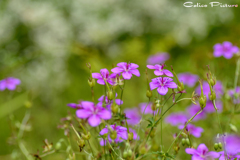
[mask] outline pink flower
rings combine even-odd
[[[139,113],[139,109],[137,108],[133,108],[129,109],[125,109],[124,112],[126,115],[127,119],[127,123],[133,125],[135,125],[139,123],[141,119],[141,115]]]
[[[184,124],[186,123],[188,119],[187,117],[184,113],[180,112],[178,113],[173,113],[166,117],[165,119],[166,123],[170,123],[171,125],[176,126],[180,124]]]
[[[208,152],[208,149],[205,144],[200,144],[197,149],[190,148],[186,148],[186,150],[185,150],[187,154],[191,154],[192,156],[192,160],[212,160],[219,157],[219,153],[212,151]]]
[[[201,127],[197,127],[192,124],[188,124],[186,127],[186,129],[189,133],[189,134],[193,135],[193,136],[198,138],[201,137],[201,133],[204,131]],[[181,125],[177,128],[182,129],[184,128],[184,125]]]
[[[169,59],[170,57],[171,56],[167,53],[159,53],[149,56],[149,57],[147,61],[148,64],[159,64],[163,63]]]
[[[117,126],[115,123],[114,125],[110,125],[111,129],[109,130],[108,126],[107,126],[101,130],[99,134],[101,135],[108,134],[108,139],[110,143],[115,142],[115,143],[119,143],[123,141],[123,140],[127,140],[128,139],[128,135],[127,128],[121,126]],[[113,141],[110,137],[110,130],[115,131],[116,131],[117,135],[116,139],[114,140]],[[100,142],[100,146],[101,145],[103,146],[107,144],[106,139],[104,142],[103,138]]]
[[[231,42],[226,41],[222,43],[223,44],[218,43],[214,45],[213,50],[214,48],[214,56],[217,57],[223,56],[227,59],[228,59],[232,58],[235,53],[239,52],[239,48],[237,46],[233,46]]]
[[[95,106],[93,102],[83,101],[81,102],[83,110],[82,108],[76,111],[76,114],[78,118],[84,119],[88,118],[88,122],[91,126],[95,127],[99,125],[101,123],[101,119],[102,119],[106,120],[111,119],[111,112],[106,109],[102,107],[97,105]]]
[[[0,90],[2,91],[6,89],[11,90],[15,90],[17,85],[18,85],[22,82],[18,79],[13,77],[9,77],[0,81]]]
[[[224,145],[227,155],[228,158],[231,158],[231,160],[235,158],[240,158],[240,136],[238,135],[230,134],[228,135],[223,137],[222,136],[220,140],[223,144],[223,139],[225,142],[225,147]],[[221,160],[224,159],[224,153],[222,153]]]
[[[152,79],[152,82],[150,82],[150,89],[152,90],[158,88],[157,90],[160,95],[166,95],[168,91],[168,88],[177,88],[177,86],[175,82],[173,82],[173,79],[166,77],[159,77]]]
[[[171,77],[173,77],[173,75],[169,70],[163,69],[165,67],[164,63],[163,65],[155,64],[157,65],[152,66],[154,65],[147,65],[147,68],[151,69],[155,69],[154,73],[156,76],[160,76],[165,75]]]
[[[178,74],[178,78],[182,83],[183,81],[183,84],[190,86],[188,87],[193,87],[196,83],[197,82],[199,77],[196,75],[186,72],[184,73],[182,73]]]
[[[114,85],[114,84],[111,79],[114,78],[115,78],[116,74],[113,74],[109,75],[109,71],[105,68],[103,69],[102,70],[101,68],[100,73],[92,73],[92,77],[96,79],[98,79],[97,82],[98,83],[102,85],[105,85],[105,81],[112,85]]]
[[[119,67],[116,67],[111,70],[112,72],[117,74],[122,73],[123,78],[126,79],[131,79],[132,75],[133,74],[139,77],[140,75],[140,74],[137,68],[140,67],[136,64],[132,63],[121,62],[116,65]]]

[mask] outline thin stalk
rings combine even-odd
[[[178,103],[174,102],[162,115],[155,123],[155,125],[158,124],[158,123],[161,119],[167,112],[169,110],[176,104]],[[152,132],[153,128],[153,126],[147,136],[146,142],[147,142],[151,132]],[[176,101],[181,97],[182,93],[178,96],[178,97]]]
[[[94,92],[93,87],[91,87],[91,92],[92,100],[94,103]]]
[[[169,152],[173,145],[176,141],[180,135],[185,129],[186,127],[194,118],[196,116],[202,112],[202,110],[199,111],[193,116],[188,120],[184,127],[179,133],[170,146],[166,153],[170,153]]]
[[[90,147],[93,157],[95,157],[94,152],[88,139],[87,141]]]
[[[18,141],[18,145],[22,153],[23,153],[27,160],[33,160],[33,159],[28,151],[22,141]]]
[[[140,120],[140,121],[137,132],[137,137],[139,134],[139,133],[142,121],[143,117],[145,113],[145,111],[150,102],[150,97],[149,100],[147,104],[144,109],[143,114],[143,115]],[[134,150],[135,153],[137,146],[137,145],[136,143]]]
[[[162,136],[163,138],[162,131],[162,121],[164,120],[161,119],[161,150],[163,150],[163,141]],[[161,113],[161,117],[164,116],[162,114],[163,112],[163,108],[162,106]]]
[[[52,151],[47,152],[44,154],[39,156],[42,158],[48,155],[52,154],[56,152],[56,150],[52,150]]]
[[[27,110],[21,124],[20,129],[18,133],[18,137],[19,139],[22,138],[24,130],[24,127],[27,123],[30,117],[30,112],[31,111]]]
[[[121,95],[120,99],[122,102],[123,98],[123,93],[125,86],[126,81],[124,79],[123,89],[119,84],[119,88],[120,87],[122,91],[121,90]],[[119,106],[120,108],[120,114],[122,111],[122,106],[121,108],[122,103],[121,102]]]
[[[108,139],[107,141],[110,147],[117,157],[118,157],[122,160],[123,160],[116,152],[111,145]]]

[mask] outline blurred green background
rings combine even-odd
[[[22,83],[17,91],[12,92],[6,91],[0,92],[0,107],[4,107],[4,104],[28,90],[32,102],[30,123],[32,127],[31,131],[25,133],[23,138],[26,146],[30,153],[36,153],[39,148],[41,152],[42,141],[46,138],[51,142],[57,142],[63,135],[63,130],[58,130],[57,126],[60,122],[60,118],[65,117],[69,111],[74,114],[74,111],[65,105],[80,100],[91,100],[91,93],[87,81],[89,73],[86,63],[91,63],[93,72],[98,72],[103,68],[111,69],[113,65],[123,61],[137,63],[141,74],[140,78],[134,77],[126,83],[127,88],[124,94],[124,107],[131,107],[136,106],[141,102],[147,101],[145,94],[146,89],[144,73],[147,59],[150,55],[160,52],[169,52],[170,58],[166,63],[168,69],[172,65],[177,73],[184,72],[191,72],[204,78],[206,64],[210,65],[217,78],[222,81],[226,88],[232,88],[236,62],[236,57],[226,61],[223,57],[213,58],[213,44],[229,41],[240,47],[240,21],[239,17],[240,13],[239,7],[233,8],[208,7],[204,8],[186,8],[182,6],[185,1],[178,0],[130,0],[70,0],[66,1],[48,0],[0,0],[0,79],[12,76],[21,79]],[[12,134],[10,119],[14,117],[15,121],[22,121],[27,107],[22,107],[2,117],[0,121],[0,159],[10,159],[12,154],[18,147],[11,143],[9,138]],[[96,85],[95,90],[96,99],[104,93],[102,85]],[[221,3],[240,4],[239,0],[232,1],[222,0]],[[171,134],[179,130],[173,127],[165,133]],[[196,3],[209,4],[207,0],[192,1]],[[213,137],[208,137],[206,130],[203,135],[212,141]],[[174,111],[186,108],[187,104]],[[62,156],[55,159],[66,159]],[[189,94],[195,89],[189,89]],[[54,159],[50,156],[45,159]]]

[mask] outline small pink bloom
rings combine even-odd
[[[147,61],[148,64],[159,64],[163,63],[169,59],[170,57],[171,56],[167,53],[159,53],[149,56],[149,57]]]
[[[155,64],[157,65],[147,65],[147,68],[156,70],[154,72],[154,74],[157,76],[161,76],[165,75],[171,77],[173,77],[173,75],[169,70],[163,69],[165,67],[164,63],[163,65]]]
[[[212,151],[209,152],[208,149],[205,144],[200,144],[197,149],[190,148],[186,148],[186,150],[185,150],[187,154],[191,154],[192,156],[192,160],[212,160],[219,157],[219,153]]]
[[[239,52],[239,48],[237,46],[233,46],[231,42],[226,41],[222,43],[223,44],[218,43],[214,45],[213,50],[214,48],[214,53],[213,53],[215,57],[218,57],[223,56],[227,59],[228,59],[232,58],[234,54],[237,54],[235,53]]]
[[[201,137],[201,133],[204,131],[201,127],[197,127],[192,124],[188,124],[186,127],[186,129],[189,133],[189,134],[193,135],[193,136],[198,138]],[[181,125],[177,128],[182,129],[184,128],[184,125]]]
[[[9,77],[0,81],[0,90],[2,91],[6,89],[11,90],[15,90],[17,85],[18,85],[22,82],[18,79],[13,77]]]
[[[109,75],[109,71],[105,68],[103,69],[102,70],[101,68],[100,73],[92,73],[92,77],[96,79],[98,79],[97,82],[98,83],[102,85],[105,85],[105,81],[112,85],[114,85],[113,80],[112,82],[112,78],[115,78],[116,74],[113,74]]]
[[[100,106],[96,105],[92,102],[84,101],[82,101],[81,104],[83,109],[80,109],[76,111],[76,114],[78,118],[84,119],[88,119],[88,123],[92,126],[94,127],[98,126],[101,122],[101,119],[108,120],[112,118],[111,112],[104,108]]]
[[[139,77],[140,75],[140,74],[137,68],[140,67],[136,64],[132,63],[121,62],[116,65],[119,67],[116,67],[111,70],[112,72],[117,74],[122,73],[123,78],[126,79],[131,79],[132,75],[133,74]]]
[[[152,79],[152,82],[150,82],[150,89],[152,90],[158,88],[157,90],[160,95],[166,95],[168,91],[168,88],[177,88],[177,86],[175,82],[173,82],[173,79],[166,77],[159,77]]]

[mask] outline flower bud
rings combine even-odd
[[[92,80],[88,79],[88,83],[90,87],[94,87],[95,85],[95,79],[90,79]]]
[[[174,149],[177,154],[180,148],[179,146],[175,146]]]
[[[133,134],[134,133],[130,132],[128,134],[128,139],[129,141],[133,140]]]
[[[115,97],[114,96],[112,91],[108,91],[107,93],[107,97],[110,101],[111,100]]]
[[[146,95],[149,99],[150,98],[152,97],[152,91],[151,90],[147,90]]]
[[[55,149],[58,150],[61,148],[61,142],[57,142],[55,146]]]
[[[119,107],[117,104],[113,103],[111,106],[111,111],[114,113],[118,113]]]
[[[212,101],[216,99],[216,93],[213,91],[209,93],[209,99]]]
[[[187,137],[186,139],[186,142],[187,146],[190,146],[190,141]]]
[[[186,143],[186,139],[184,138],[182,138],[182,145],[184,146]]]
[[[181,82],[179,80],[175,72],[174,71],[172,65],[171,67],[172,71],[175,78],[176,78],[177,82],[178,86],[177,84],[178,87],[177,88],[179,92],[183,91],[184,89],[184,84]]]
[[[207,99],[205,95],[203,96],[204,97],[200,96],[199,101],[200,106],[202,109],[205,108]]]
[[[26,108],[31,108],[32,107],[32,103],[30,101],[26,101],[24,104]]]
[[[206,97],[203,92],[203,88],[201,80],[200,82],[199,80],[201,89],[201,94],[199,100],[200,107],[203,109],[206,105],[207,98]]]
[[[218,144],[219,149],[222,149],[222,143],[220,141]]]
[[[215,143],[214,146],[214,150],[217,151],[219,147],[218,143]]]
[[[210,85],[213,86],[216,84],[216,79],[217,78],[213,77],[209,80]]]
[[[82,147],[83,149],[85,145],[85,141],[83,139],[79,139],[78,144],[81,150]]]
[[[123,153],[123,157],[124,159],[128,158],[128,152],[125,150]]]
[[[142,144],[139,148],[139,154],[142,155],[146,153],[147,151],[146,147],[143,145]]]
[[[117,137],[117,133],[114,129],[110,134],[110,138],[113,140],[115,140]]]
[[[91,137],[91,133],[89,132],[88,131],[87,135],[82,134],[83,139],[85,140],[89,140]]]
[[[133,152],[132,151],[130,148],[127,152],[127,156],[130,157],[131,157]]]

